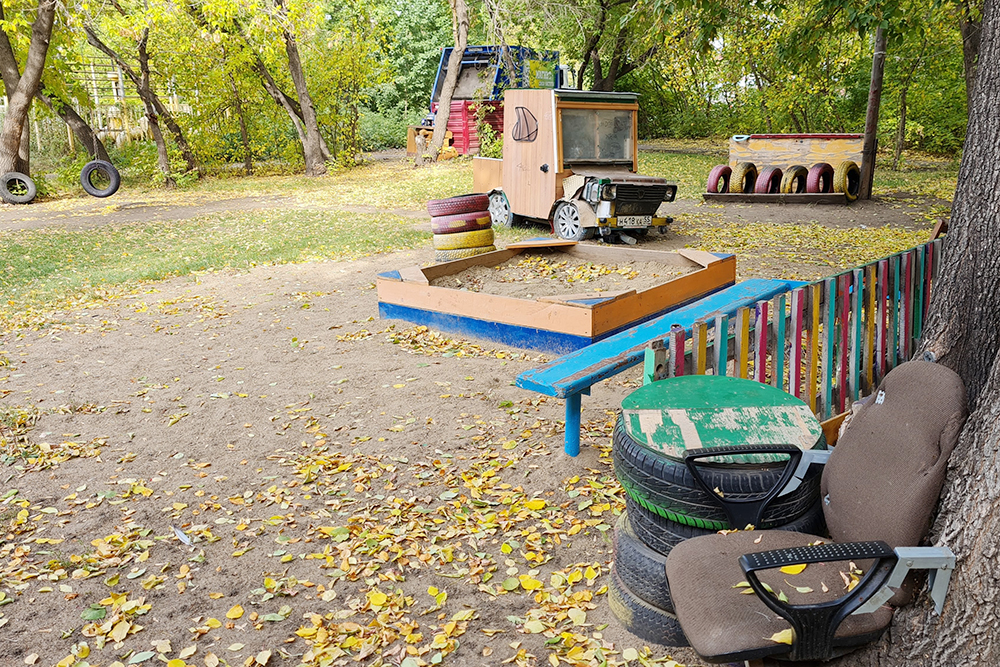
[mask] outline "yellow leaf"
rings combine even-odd
[[[774,642],[791,645],[793,640],[792,628],[790,628],[774,633],[769,639]]]
[[[205,659],[204,659],[206,667],[218,667],[220,661],[218,657],[213,653],[210,652],[205,655]]]
[[[242,643],[237,643],[239,642],[231,644],[227,648],[227,649],[234,652],[239,651],[243,649],[245,645]]]
[[[626,662],[638,659],[639,655],[637,649],[629,647],[625,649],[622,653],[622,657]]]
[[[531,510],[535,511],[543,509],[546,505],[546,501],[543,499],[532,499],[526,503],[526,507]]]
[[[240,605],[235,605],[226,613],[226,617],[230,619],[238,619],[242,617],[244,613],[244,608]]]
[[[167,667],[187,667],[187,663],[182,659],[176,658],[178,659],[172,659],[167,662]]]
[[[222,626],[222,623],[218,620],[214,618],[210,618],[206,621],[206,625],[211,628],[216,629]]]
[[[197,649],[197,645],[192,645],[185,648],[180,651],[179,656],[182,659],[186,659],[190,657],[196,653]]]
[[[779,568],[781,572],[790,575],[796,575],[802,572],[806,568],[806,564],[796,564]]]
[[[113,628],[110,634],[111,638],[116,642],[120,642],[124,640],[131,626],[130,622],[122,620],[118,622]]]
[[[535,590],[542,588],[543,584],[542,582],[527,575],[520,575],[518,578],[523,589],[528,591]]]
[[[264,650],[257,654],[255,658],[256,664],[263,666],[267,664],[271,656],[271,650]]]
[[[381,607],[385,605],[388,599],[386,595],[380,591],[376,590],[368,592],[368,599],[372,606]]]
[[[209,593],[209,598],[215,600],[224,597],[224,594],[220,592],[211,592],[213,593]]]

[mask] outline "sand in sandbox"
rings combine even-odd
[[[626,261],[609,264],[602,264],[570,256],[564,253],[522,253],[502,264],[495,266],[473,266],[458,273],[431,280],[433,286],[519,298],[534,298],[567,294],[618,292],[628,290],[642,291],[689,273],[700,268],[666,265],[655,262],[638,262]]]

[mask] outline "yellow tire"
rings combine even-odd
[[[739,162],[733,169],[730,177],[729,192],[732,193],[753,194],[758,173],[756,165],[750,162]]]
[[[433,247],[437,250],[448,250],[467,249],[491,246],[494,242],[494,231],[490,228],[478,230],[447,234],[436,234],[433,238]]]
[[[800,165],[792,165],[783,174],[780,188],[780,192],[786,194],[800,194],[806,192],[807,186],[808,169]]]
[[[857,199],[860,191],[861,177],[860,167],[854,161],[843,161],[835,170],[833,180],[833,184],[834,192],[845,194],[847,201],[853,201]]]
[[[493,245],[482,247],[448,250],[439,250],[435,252],[435,262],[439,263],[468,258],[489,252],[497,251],[497,248]]]

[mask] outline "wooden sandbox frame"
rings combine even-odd
[[[513,346],[563,354],[580,348],[706,296],[736,283],[735,256],[685,249],[673,252],[602,246],[547,239],[540,239],[510,245],[505,249],[423,268],[415,266],[379,274],[376,280],[380,317],[390,319],[400,319],[443,331],[482,338]],[[607,264],[635,261],[693,268],[697,270],[640,291],[629,289],[615,292],[560,295],[525,299],[433,286],[432,280],[457,273],[474,266],[497,266],[524,252],[532,250],[553,250],[580,259]]]

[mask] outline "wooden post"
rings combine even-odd
[[[873,60],[862,153],[861,178],[859,199],[870,199],[872,192],[876,153],[877,128],[882,89],[886,49],[886,37],[884,29],[880,26],[875,33]]]

